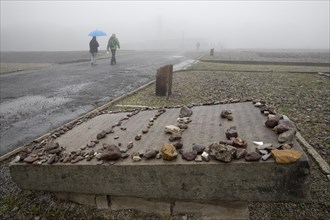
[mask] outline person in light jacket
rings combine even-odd
[[[98,52],[98,49],[99,45],[97,41],[95,36],[93,36],[93,37],[89,44],[91,56],[91,65],[96,65],[96,56]]]
[[[119,50],[120,48],[120,44],[115,34],[112,34],[112,35],[109,40],[108,43],[107,47],[107,51],[111,50],[112,55],[111,60],[111,65],[117,64],[116,63],[116,56],[115,58],[117,48],[117,46]]]

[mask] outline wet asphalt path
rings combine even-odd
[[[156,69],[163,65],[173,64],[175,69],[179,69],[186,64],[202,55],[202,52],[154,52],[136,52],[129,54],[124,54],[117,57],[117,65],[111,66],[108,59],[97,60],[97,66],[91,66],[89,62],[54,65],[46,69],[5,74],[0,76],[0,89],[1,95],[0,104],[0,155],[3,155],[18,147],[28,143],[40,136],[116,98],[126,94],[131,91],[155,79]]]

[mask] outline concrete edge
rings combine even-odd
[[[330,167],[329,165],[318,153],[302,136],[298,131],[296,134],[297,140],[306,148],[308,153],[313,157],[320,167],[323,173],[327,175],[330,175]]]
[[[47,137],[52,133],[59,129],[60,127],[67,126],[72,123],[74,123],[78,121],[83,118],[87,117],[94,113],[102,111],[109,107],[120,100],[132,95],[145,88],[154,83],[157,80],[152,80],[144,85],[126,94],[114,99],[107,103],[77,118],[64,124],[35,139],[34,140],[39,142],[43,140],[43,139]],[[17,148],[14,150],[5,154],[0,157],[0,162],[1,162],[7,159],[25,149],[31,142],[27,144]]]

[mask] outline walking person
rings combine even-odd
[[[107,51],[111,50],[112,55],[111,60],[111,65],[117,64],[116,63],[116,59],[115,57],[117,48],[117,46],[119,50],[120,49],[120,45],[118,40],[115,34],[112,34],[112,35],[109,40],[108,43],[107,47]]]
[[[96,65],[96,56],[98,52],[98,49],[99,45],[96,39],[96,36],[93,36],[93,37],[89,44],[91,56],[91,63],[92,67],[94,65]]]

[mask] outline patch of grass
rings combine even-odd
[[[303,66],[283,65],[268,65],[246,64],[235,64],[219,63],[200,61],[193,66],[188,69],[193,70],[205,70],[226,71],[245,71],[266,72],[330,72],[330,67],[307,66]]]

